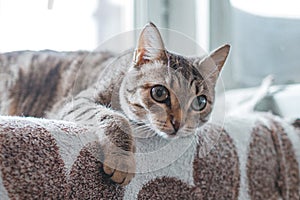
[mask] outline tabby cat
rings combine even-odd
[[[34,52],[19,52],[0,55],[0,72],[5,79],[1,79],[1,89],[10,91],[0,97],[1,102],[0,107],[1,114],[45,117],[73,121],[90,126],[98,133],[103,148],[104,156],[103,171],[110,176],[111,180],[122,185],[127,185],[133,177],[135,172],[134,143],[134,134],[138,136],[137,127],[149,133],[156,134],[168,139],[186,136],[193,133],[208,120],[213,107],[214,99],[214,90],[218,76],[228,55],[230,46],[224,45],[207,56],[203,57],[186,57],[172,53],[166,50],[159,31],[153,24],[149,22],[141,32],[136,49],[125,53],[119,56],[115,56],[108,53],[91,53],[85,61],[82,60],[89,54],[85,52],[70,53],[42,52],[37,56]],[[73,94],[72,101],[65,106],[65,101]],[[78,69],[84,62],[87,67]],[[74,84],[78,84],[76,89],[72,89]]]

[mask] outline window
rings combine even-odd
[[[266,0],[262,1],[254,0],[239,0],[223,1],[220,4],[219,1],[213,0],[211,3],[211,28],[210,32],[211,36],[211,46],[214,47],[225,41],[229,41],[232,45],[232,53],[227,67],[224,71],[223,77],[228,88],[235,88],[257,86],[266,75],[273,74],[275,77],[275,84],[300,83],[300,59],[299,54],[300,34],[300,3],[296,0]]]
[[[0,0],[0,24],[1,28],[0,35],[0,52],[14,51],[19,50],[38,50],[49,49],[63,51],[88,50],[93,50],[102,42],[114,35],[124,31],[133,29],[132,0],[126,0],[122,1],[114,0],[87,0],[89,1],[79,0],[75,1],[71,0],[28,0],[24,1],[14,0]]]
[[[189,0],[185,1],[175,0],[146,0],[144,1],[135,1],[135,26],[140,27],[148,21],[154,21],[158,26],[175,30],[184,34],[197,42],[206,51],[212,50],[225,43],[231,43],[232,49],[227,65],[222,75],[226,88],[231,88],[250,87],[259,85],[263,78],[270,74],[274,74],[275,78],[275,84],[300,83],[300,59],[299,55],[300,33],[300,3],[296,0],[266,0],[262,1],[256,0],[209,0]],[[194,50],[195,55],[198,50]]]
[[[139,31],[132,32],[122,37],[112,37],[124,32],[142,28],[147,22],[151,21],[161,28],[167,48],[173,51],[187,55],[199,55],[212,50],[225,43],[231,44],[232,50],[226,65],[222,73],[222,79],[226,89],[243,88],[258,86],[266,75],[275,74],[275,84],[300,83],[300,58],[299,54],[300,34],[300,2],[296,0],[174,0],[79,0],[28,0],[24,1],[14,0],[0,0],[0,52],[23,50],[38,50],[49,49],[61,51],[94,50],[101,44],[107,44],[108,50],[117,51],[135,42]],[[295,100],[300,95],[287,98]],[[220,92],[224,92],[224,87],[221,87]],[[107,43],[108,38],[114,38]],[[130,42],[126,39],[130,37]]]

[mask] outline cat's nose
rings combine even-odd
[[[179,129],[180,127],[180,122],[174,118],[171,118],[170,121],[173,127],[174,131],[175,134]]]

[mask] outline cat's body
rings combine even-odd
[[[1,115],[31,116],[36,117],[48,117],[48,115],[57,113],[57,109],[62,106],[59,102],[69,101],[72,96],[76,96],[79,92],[88,88],[99,78],[98,76],[105,67],[107,62],[115,56],[105,52],[58,52],[45,50],[40,52],[30,51],[23,51],[0,54],[0,88],[1,92],[0,99],[0,111]]]
[[[77,122],[92,127],[92,130],[99,134],[104,154],[104,172],[109,175],[113,181],[125,185],[129,183],[135,172],[135,166],[133,128],[135,135],[140,136],[139,131],[159,135],[165,138],[183,137],[194,133],[196,129],[208,121],[214,103],[214,89],[217,78],[229,52],[229,46],[225,45],[206,57],[196,58],[198,57],[189,58],[168,52],[165,48],[158,30],[153,24],[148,24],[143,30],[139,39],[138,45],[135,51],[129,51],[119,56],[115,56],[105,53],[95,53],[89,54],[85,52],[60,54],[53,52],[43,52],[36,56],[32,52],[5,54],[0,57],[0,72],[2,76],[0,86],[2,91],[6,91],[1,96],[0,115],[17,115],[53,118]],[[40,66],[40,63],[46,64],[48,66]],[[65,106],[66,101],[72,101]]]

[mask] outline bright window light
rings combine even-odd
[[[97,7],[97,0],[76,0],[52,0],[53,6],[49,9],[48,0],[28,0],[24,1],[16,0],[0,0],[0,52],[3,52],[19,50],[41,50],[45,49],[62,50],[92,50],[96,48],[97,44],[97,36],[96,23],[94,15]]]
[[[269,17],[293,18],[300,18],[300,1],[298,0],[230,0],[231,4],[235,7],[242,10],[253,14],[258,15]]]

